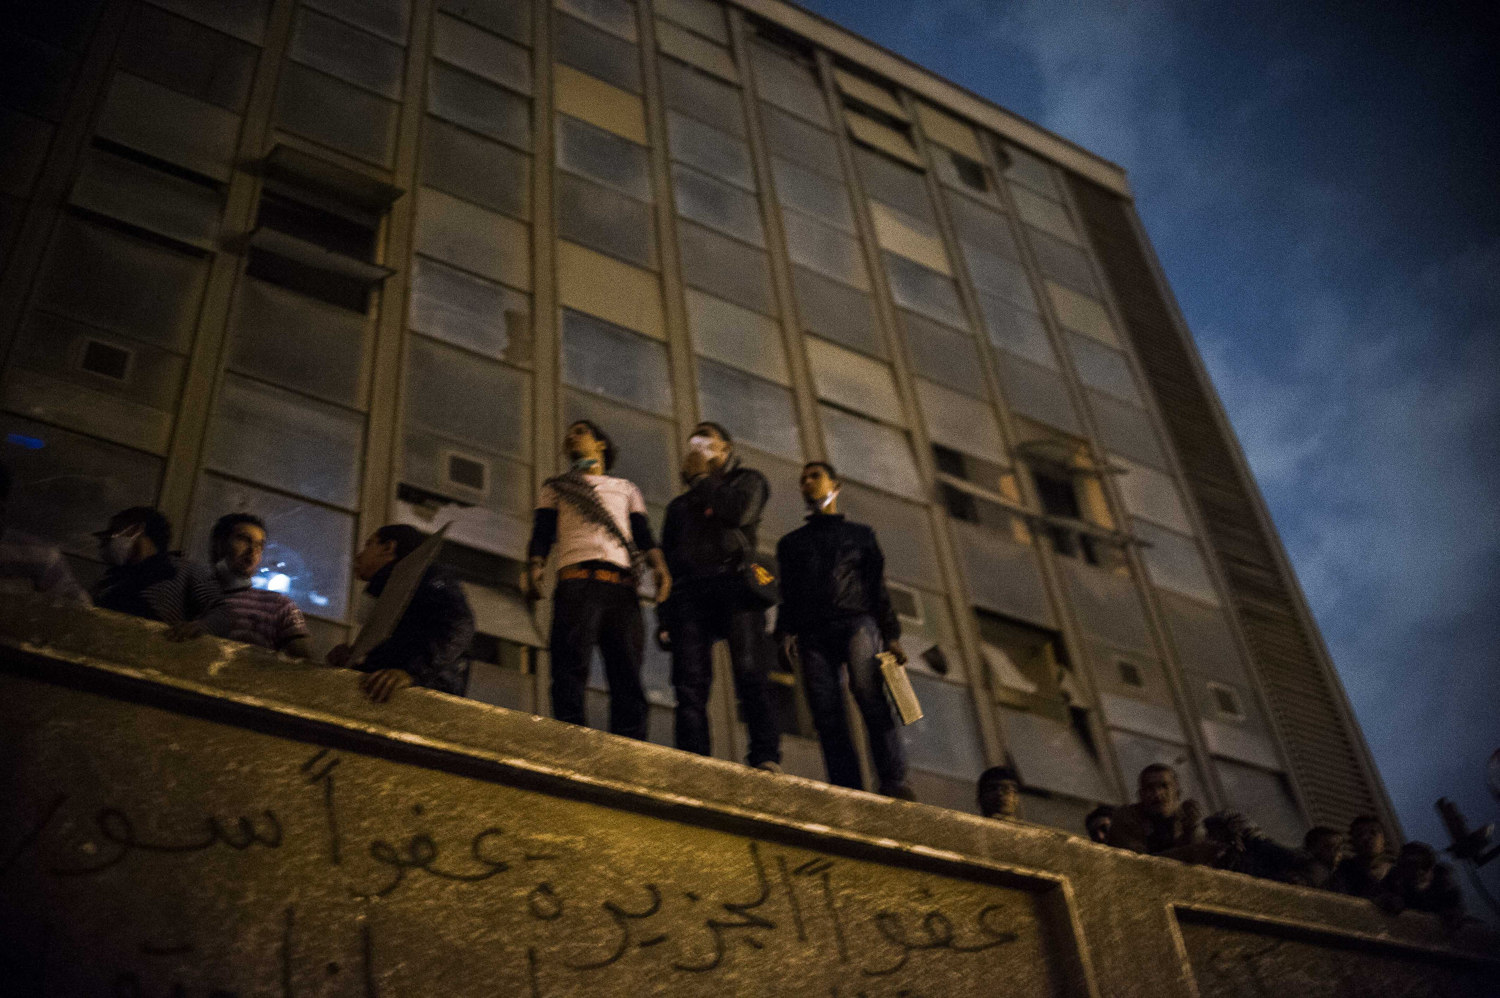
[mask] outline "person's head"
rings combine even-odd
[[[1303,845],[1304,851],[1330,870],[1338,864],[1344,847],[1344,836],[1338,829],[1328,826],[1315,826],[1306,833]]]
[[[1417,890],[1422,890],[1429,886],[1433,877],[1437,862],[1436,851],[1426,843],[1418,841],[1412,841],[1404,844],[1399,850],[1393,869],[1395,879],[1404,886]]]
[[[1020,800],[1020,785],[1014,770],[1006,766],[996,766],[988,769],[980,775],[977,787],[977,801],[981,814],[985,817],[1010,819],[1018,817]]]
[[[237,512],[224,515],[216,521],[211,531],[210,544],[211,559],[216,564],[222,562],[232,574],[242,577],[251,577],[260,565],[266,540],[266,527],[260,517],[249,513]]]
[[[171,528],[169,521],[162,513],[150,507],[138,506],[122,510],[113,515],[104,529],[95,533],[103,560],[114,566],[133,564],[167,550],[170,544]]]
[[[611,439],[598,425],[589,420],[578,420],[569,425],[564,438],[564,451],[571,462],[590,460],[596,461],[600,464],[597,470],[608,471],[614,466],[616,451]]]
[[[1085,817],[1085,826],[1089,837],[1093,842],[1102,843],[1107,840],[1112,824],[1114,809],[1111,805],[1099,805]]]
[[[355,555],[353,566],[356,577],[362,581],[369,581],[382,569],[411,553],[426,539],[426,535],[412,526],[401,524],[382,526],[368,537],[360,551]]]
[[[1148,814],[1161,818],[1169,818],[1175,816],[1180,805],[1180,791],[1176,772],[1171,766],[1161,763],[1154,763],[1141,770],[1138,779],[1138,800]]]
[[[1349,844],[1354,855],[1361,859],[1371,859],[1385,852],[1386,844],[1384,829],[1378,818],[1372,815],[1361,815],[1352,820],[1349,829]]]
[[[733,438],[722,425],[711,421],[704,421],[695,425],[688,442],[691,449],[697,449],[703,452],[710,470],[716,470],[726,463],[733,450]]]
[[[804,465],[800,478],[800,487],[803,498],[809,507],[815,510],[824,510],[832,507],[840,487],[840,483],[836,472],[832,465],[823,461],[812,461]]]

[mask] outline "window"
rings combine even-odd
[[[921,376],[979,399],[984,399],[987,393],[977,346],[972,335],[938,324],[908,311],[901,311],[899,317],[912,358],[914,371]]]
[[[531,157],[480,137],[467,130],[429,116],[424,129],[421,162],[422,181],[431,187],[524,221],[529,220],[531,207],[530,184]]]
[[[435,62],[430,67],[427,89],[429,113],[435,115],[487,136],[501,140],[521,149],[531,149],[530,100],[466,73]]]
[[[701,358],[698,362],[699,401],[703,417],[731,428],[737,440],[793,460],[801,459],[802,453],[791,393],[783,387]]]
[[[754,195],[680,164],[674,164],[672,171],[676,207],[679,214],[757,246],[765,246],[759,204]]]
[[[1118,338],[1106,311],[1098,300],[1078,293],[1052,281],[1045,281],[1045,288],[1059,322],[1064,327],[1092,337],[1112,347],[1119,347]]]
[[[1104,778],[1088,720],[1089,712],[1078,707],[1045,712],[1010,709],[1002,706],[1000,713],[1003,719],[1008,751],[1015,761],[1018,774],[1027,786],[1092,802],[1113,797],[1113,792]]]
[[[564,309],[561,318],[563,346],[563,378],[566,383],[596,394],[601,394],[662,415],[671,415],[671,402],[666,352],[664,346],[656,341],[587,315]]]
[[[169,164],[98,139],[90,152],[68,198],[72,204],[204,250],[215,249],[224,197],[218,184]]]
[[[637,40],[636,9],[631,0],[557,0],[557,7],[629,41]]]
[[[407,36],[410,3],[405,0],[303,0],[307,6],[316,7],[341,19],[371,31],[399,44],[404,44]]]
[[[652,197],[648,152],[645,148],[587,123],[560,113],[556,118],[556,145],[557,163],[563,169],[598,182],[641,201],[650,201]]]
[[[1074,681],[1069,675],[1072,671],[1059,633],[1049,628],[1041,628],[1017,619],[976,608],[975,613],[982,645],[981,652],[997,686],[997,695],[1016,706],[1046,706],[1043,702],[1066,703],[1069,698],[1064,689]]]
[[[1001,254],[968,245],[964,247],[965,260],[971,277],[979,290],[995,295],[1014,303],[1031,312],[1037,311],[1037,305],[1026,272],[1019,262]]]
[[[1194,533],[1173,478],[1167,474],[1112,454],[1110,462],[1124,469],[1115,479],[1128,512],[1168,527],[1180,533],[1189,534]]]
[[[793,267],[792,277],[802,326],[807,331],[884,360],[888,354],[876,320],[873,304],[868,294],[801,267]]]
[[[1037,259],[1039,267],[1043,274],[1084,295],[1099,297],[1099,292],[1087,254],[1082,249],[1038,229],[1028,228],[1027,232]]]
[[[782,216],[789,255],[793,261],[862,290],[869,290],[869,283],[859,243],[849,235],[793,211],[785,211]]]
[[[95,126],[98,136],[218,181],[227,181],[232,173],[241,120],[238,115],[124,72],[116,72]]]
[[[376,213],[351,205],[343,205],[322,195],[280,181],[268,180],[262,189],[255,229],[252,233],[245,274],[342,308],[364,314],[370,289],[391,272],[373,263],[380,220]]]
[[[1224,717],[1236,720],[1243,720],[1246,715],[1240,702],[1238,694],[1233,688],[1220,683],[1209,682],[1207,685],[1218,713]]]
[[[830,460],[840,473],[912,499],[922,500],[925,491],[918,474],[909,439],[904,432],[824,404],[819,406]]]
[[[972,690],[969,686],[951,683],[913,671],[910,679],[924,710],[924,717],[906,728],[904,732],[908,740],[910,763],[915,769],[932,771],[963,780],[974,781],[983,767],[983,752],[979,737]]]
[[[1061,199],[1062,194],[1052,168],[1046,161],[1020,147],[1007,143],[1004,146],[1005,175],[1008,180],[1020,184],[1053,200]]]
[[[1192,538],[1182,536],[1139,519],[1132,519],[1132,528],[1144,544],[1143,557],[1152,582],[1156,585],[1216,605],[1220,602],[1202,554]]]
[[[413,330],[470,350],[514,363],[529,364],[531,357],[530,302],[527,295],[417,255],[412,264],[409,323]]]
[[[1114,546],[1100,540],[1095,545],[1095,551],[1103,556],[1101,565],[1094,566],[1076,559],[1063,559],[1059,565],[1080,626],[1090,636],[1108,641],[1115,647],[1154,653],[1137,583]]]
[[[1065,340],[1072,355],[1079,378],[1084,384],[1138,405],[1140,400],[1130,368],[1124,354],[1089,338],[1067,330]]]
[[[856,140],[919,168],[923,165],[912,138],[910,126],[894,117],[883,113],[860,101],[846,98],[844,102],[844,116],[850,135]]]
[[[434,19],[433,57],[521,93],[530,94],[532,86],[531,54],[528,50],[457,19],[439,14]]]
[[[790,380],[780,326],[764,316],[689,288],[686,293],[688,320],[696,351],[701,355],[730,365],[787,386]]]
[[[1244,686],[1248,684],[1242,657],[1229,621],[1224,611],[1169,592],[1160,592],[1158,596],[1169,636],[1183,668],[1214,678],[1221,682]]]
[[[961,521],[952,523],[970,595],[978,607],[1012,618],[1047,627],[1054,626],[1051,605],[1045,591],[1035,554],[1030,544],[1011,534],[986,529]]]
[[[288,51],[289,58],[394,100],[401,99],[405,57],[403,48],[303,7],[297,14]],[[445,33],[439,28],[440,41]]]
[[[645,268],[656,268],[656,249],[652,215],[648,205],[572,175],[559,173],[557,187],[558,234],[562,237]]]
[[[949,480],[941,480],[938,484],[938,496],[950,518],[977,525],[1008,536],[1017,541],[1024,543],[1029,542],[1029,531],[1023,518],[1010,507],[969,489],[961,487]]]
[[[770,286],[769,261],[764,252],[687,221],[679,220],[679,236],[684,280],[690,285],[713,294],[720,298],[767,315],[777,314]]]
[[[582,21],[559,13],[556,17],[557,60],[565,64],[627,91],[639,93],[641,89],[641,71],[637,46],[614,35],[600,30]]]
[[[375,165],[391,167],[395,144],[397,103],[318,71],[290,62],[283,68],[278,92],[275,121],[278,126]]]
[[[1167,468],[1167,461],[1146,410],[1095,390],[1087,390],[1086,394],[1089,405],[1093,412],[1100,439],[1108,450],[1122,454],[1134,461],[1157,468]]]
[[[848,192],[842,183],[781,158],[773,158],[771,164],[779,202],[785,207],[796,209],[848,232],[854,232],[853,217],[850,210]]]
[[[136,75],[235,112],[242,112],[247,99],[258,53],[255,46],[150,5],[142,4],[134,8],[119,50],[119,66]]]
[[[482,494],[488,491],[488,465],[484,461],[450,451],[447,455],[446,468],[446,478],[450,484]]]
[[[530,5],[509,0],[440,0],[438,8],[522,44],[529,44],[532,31]]]
[[[362,408],[365,402],[365,342],[367,322],[364,314],[344,309],[247,275],[237,287],[231,321],[229,367],[242,373],[353,408]]]
[[[945,199],[959,242],[966,247],[973,246],[1003,255],[1011,259],[1019,259],[1019,252],[1005,216],[981,205],[968,198],[947,192]]]
[[[695,167],[712,176],[752,191],[756,189],[748,147],[739,138],[674,111],[669,111],[667,115],[670,148],[674,159]]]
[[[1023,222],[1070,242],[1077,242],[1078,238],[1064,205],[1040,196],[1028,190],[1012,185],[1012,194],[1016,207],[1017,214]]]
[[[754,67],[757,88],[762,99],[825,128],[831,127],[823,91],[811,69],[776,51],[771,50],[758,40],[750,45],[751,61]]]
[[[802,121],[768,105],[762,105],[761,110],[767,145],[773,156],[791,161],[842,183],[842,165],[836,140],[830,133]]]
[[[659,15],[673,21],[723,45],[731,44],[722,6],[713,0],[656,0],[654,5]]]
[[[998,461],[1005,452],[999,426],[993,410],[988,404],[918,378],[916,385],[918,399],[926,420],[930,439],[935,443],[990,461]]]
[[[949,149],[938,147],[934,149],[934,158],[939,178],[949,185],[967,190],[973,193],[983,195],[991,192],[992,188],[986,168],[981,162]]]
[[[1054,372],[1016,357],[1001,356],[1000,377],[1003,394],[1013,410],[1023,415],[1076,436],[1081,435],[1082,430],[1061,376]]]
[[[1134,687],[1143,688],[1145,684],[1138,666],[1125,660],[1117,660],[1116,664],[1120,675],[1121,681],[1127,685]]]
[[[987,460],[935,442],[932,447],[937,473],[962,480],[1017,502],[1014,476],[1009,469],[994,461]],[[966,516],[961,519],[974,519]]]
[[[733,56],[727,48],[706,39],[662,18],[656,20],[656,40],[660,51],[730,81],[739,81],[739,75]]]
[[[406,416],[408,424],[424,428],[447,438],[486,451],[498,451],[528,461],[530,453],[530,423],[531,407],[530,378],[527,374],[416,335],[410,338],[406,390]]]
[[[854,158],[869,197],[892,207],[929,225],[935,225],[935,218],[923,174],[917,169],[866,149],[856,148]]]
[[[658,62],[663,85],[665,105],[669,108],[742,139],[746,134],[741,94],[739,89],[671,58],[663,58]]]
[[[961,327],[968,324],[958,299],[955,283],[950,278],[899,255],[885,252],[883,256],[893,298],[897,304],[944,323]]]
[[[893,375],[888,365],[818,339],[810,337],[804,340],[818,396],[847,409],[863,413],[888,423],[905,426],[906,422],[896,391]]]

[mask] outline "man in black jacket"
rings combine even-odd
[[[742,574],[756,551],[756,531],[770,491],[764,475],[739,463],[732,450],[732,438],[720,425],[704,421],[695,427],[681,471],[689,489],[668,504],[660,541],[673,582],[671,599],[658,607],[658,639],[672,651],[672,680],[677,700],[674,735],[676,747],[703,755],[711,754],[707,710],[712,675],[711,648],[721,638],[728,643],[735,687],[749,735],[748,765],[779,773],[780,737],[767,686],[770,661],[764,608],[756,603]]]
[[[844,703],[841,669],[847,667],[850,688],[864,720],[881,794],[913,800],[906,782],[907,761],[900,730],[886,697],[877,654],[888,650],[903,664],[907,658],[899,643],[900,627],[885,584],[883,555],[871,528],[846,520],[837,510],[838,478],[831,464],[818,461],[805,464],[799,483],[811,512],[805,525],[781,538],[777,548],[782,600],[776,630],[789,657],[798,657],[809,705],[819,737],[830,783],[863,790],[858,757],[851,738]]]
[[[465,654],[475,634],[474,617],[457,575],[443,565],[428,566],[406,609],[389,638],[372,648],[361,662],[349,663],[350,646],[342,643],[328,652],[327,663],[337,667],[353,667],[367,674],[360,687],[374,702],[384,702],[397,690],[416,685],[460,696],[466,692],[469,668]],[[370,536],[354,559],[355,576],[367,583],[366,592],[378,598],[384,590],[398,561],[418,548],[427,537],[412,526],[398,524],[381,527]]]

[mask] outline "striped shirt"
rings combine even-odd
[[[224,601],[216,615],[222,613],[229,618],[227,637],[232,640],[280,651],[297,638],[306,638],[309,633],[303,614],[294,601],[282,594],[248,586],[224,592]]]
[[[8,589],[35,592],[87,605],[89,599],[77,582],[57,547],[39,538],[11,528],[5,528],[0,534],[0,593]]]
[[[211,572],[207,567],[172,554],[161,553],[134,564],[109,568],[92,593],[95,606],[170,624],[202,619],[210,633],[223,636],[224,631],[218,614],[211,620],[206,616],[222,602],[222,594]]]

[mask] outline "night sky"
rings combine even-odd
[[[1500,517],[1500,139],[1500,4],[1486,14],[1427,4],[1166,4],[1137,0],[1076,4],[1042,0],[805,0],[804,6],[1125,167],[1143,220],[1257,478],[1409,837],[1447,844],[1432,802],[1444,794],[1459,802],[1472,824],[1500,818],[1500,807],[1485,788],[1485,761],[1500,745]],[[1497,861],[1486,872],[1492,892],[1500,882]]]

